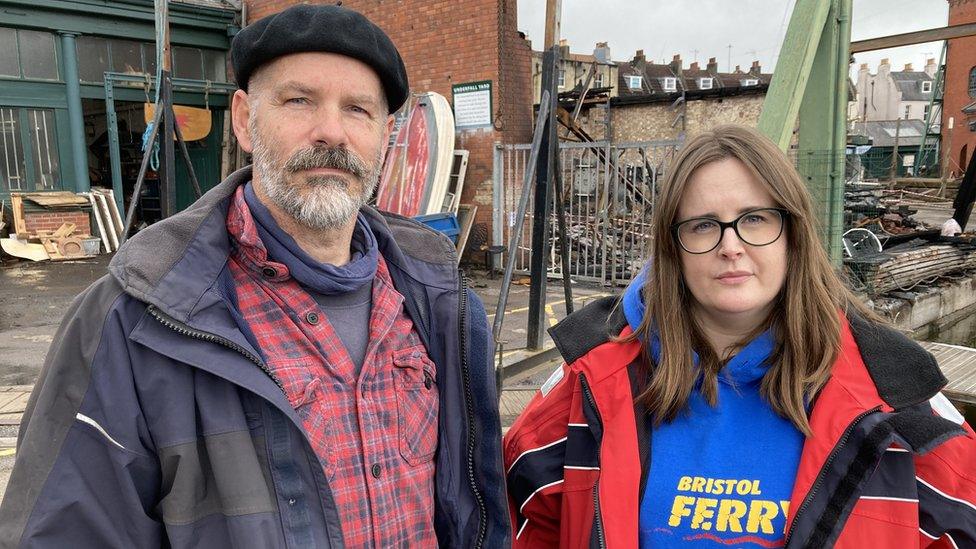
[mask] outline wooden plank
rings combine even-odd
[[[28,236],[23,210],[23,199],[21,194],[11,193],[11,206],[15,232],[19,236],[24,237]]]
[[[3,394],[4,397],[8,396],[13,397],[0,403],[0,414],[15,413],[23,413],[29,399],[30,393],[24,392],[19,392],[17,393],[7,393]]]
[[[124,228],[124,224],[116,203],[113,190],[111,189],[98,188],[93,190],[105,197],[107,206],[109,211],[109,217],[118,239],[121,239]]]
[[[68,191],[59,191],[57,192],[44,192],[23,194],[22,198],[38,205],[51,208],[64,207],[71,207],[85,205],[88,201],[83,197]]]
[[[936,41],[976,35],[976,23],[961,24],[894,35],[863,40],[851,43],[850,53],[855,53],[879,50]]]
[[[460,228],[456,248],[459,263],[464,252],[471,230],[473,226],[478,207],[477,205],[460,205],[458,209],[458,216],[460,224]]]
[[[9,392],[7,393],[0,393],[0,413],[2,413],[5,407],[9,404],[20,398],[21,393],[13,392]]]
[[[104,226],[111,246],[110,251],[114,251],[118,249],[119,245],[119,240],[118,235],[114,229],[110,214],[109,213],[106,198],[102,194],[92,192],[97,207],[98,215],[103,219],[100,226]]]
[[[935,357],[948,382],[943,391],[950,400],[976,406],[976,349],[962,346],[930,342],[920,342],[918,343]]]
[[[102,243],[106,252],[110,252],[113,251],[109,237],[97,203],[97,200],[93,193],[85,193],[90,202],[99,232]]]
[[[68,222],[64,222],[51,236],[54,240],[65,238],[71,235],[74,231],[76,227],[76,224]]]

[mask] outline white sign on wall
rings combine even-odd
[[[492,81],[474,82],[453,85],[452,89],[455,123],[455,127],[460,130],[487,127],[492,126]]]

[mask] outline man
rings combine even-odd
[[[76,299],[58,332],[23,419],[16,463],[0,513],[2,546],[77,547],[504,547],[510,540],[501,466],[500,432],[489,350],[491,346],[483,307],[458,275],[453,247],[446,238],[410,220],[379,213],[363,205],[375,188],[395,112],[408,97],[407,75],[395,46],[381,30],[358,13],[335,6],[296,6],[246,27],[235,38],[230,53],[239,89],[232,101],[233,128],[243,149],[253,154],[254,166],[231,175],[186,211],[140,232],[119,251],[106,275]]]

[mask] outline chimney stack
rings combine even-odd
[[[638,71],[643,72],[646,65],[646,58],[644,52],[645,51],[641,49],[636,51],[632,64]]]
[[[696,72],[700,70],[699,64],[697,61],[690,64],[689,71],[694,72]]]
[[[718,65],[715,57],[711,57],[708,61],[707,67],[707,71],[714,74],[718,72]]]
[[[752,63],[749,73],[759,76],[760,75],[762,71],[760,63],[758,60],[754,60]]]
[[[913,68],[912,63],[906,63],[904,66],[904,72],[913,72]]]
[[[926,62],[924,69],[924,71],[929,77],[934,78],[938,69],[935,58],[929,58]]]
[[[677,74],[682,73],[683,69],[682,61],[679,53],[673,56],[673,59],[669,66],[674,73]]]

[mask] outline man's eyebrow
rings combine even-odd
[[[377,97],[372,95],[366,94],[355,94],[357,95],[352,95],[347,99],[351,102],[356,103],[362,103],[374,105],[379,105],[382,101]]]
[[[306,95],[316,95],[316,91],[311,87],[300,82],[288,81],[274,87],[274,92],[277,94],[288,92],[297,92]]]

